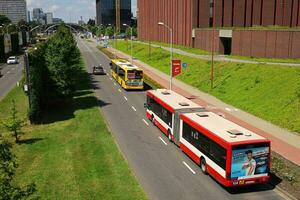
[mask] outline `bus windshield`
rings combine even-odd
[[[142,79],[143,77],[143,71],[135,70],[129,70],[128,73],[128,79]]]
[[[232,148],[232,152],[231,175],[231,179],[241,179],[255,177],[264,176],[268,174],[269,170],[269,143],[262,143],[260,144],[252,144],[233,146]]]

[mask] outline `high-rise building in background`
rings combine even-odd
[[[227,54],[256,57],[285,58],[300,58],[300,30],[295,28],[300,26],[300,1],[290,0],[221,0],[170,0],[166,1],[162,0],[138,0],[138,37],[143,40],[148,40],[159,41],[168,43],[170,38],[168,29],[158,25],[158,22],[163,22],[173,29],[173,43],[205,50],[210,52],[212,49],[220,54]]]
[[[27,11],[27,22],[30,22],[31,20],[31,15],[30,11]]]
[[[12,22],[13,23],[17,23],[21,20],[27,21],[27,8],[26,1],[24,0],[0,0],[0,14],[3,15],[7,16]]]
[[[41,22],[44,18],[44,14],[42,9],[40,8],[33,8],[33,15],[32,20],[34,21]]]
[[[116,0],[96,0],[96,21],[97,25],[102,25],[106,26],[110,24],[114,26],[116,25]],[[122,26],[122,24],[126,24],[131,25],[131,15],[132,17],[131,10],[131,0],[119,0],[120,2],[120,20],[121,30],[125,30],[127,28]]]
[[[53,13],[49,12],[45,14],[46,24],[53,24]]]

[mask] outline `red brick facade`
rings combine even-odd
[[[140,39],[169,42],[170,38],[168,29],[156,24],[161,21],[168,25],[173,29],[174,39],[174,43],[187,46],[192,46],[206,50],[211,50],[212,30],[201,30],[201,28],[208,28],[212,26],[213,16],[216,27],[222,27],[230,29],[234,27],[269,26],[276,25],[288,27],[300,27],[300,0],[138,0],[138,33]],[[241,31],[233,31],[231,42],[231,53],[235,55],[239,55],[261,57],[293,58],[300,57],[300,48],[296,48],[300,46],[300,32],[286,31],[245,30]],[[217,32],[216,37],[215,47],[218,52],[223,53],[225,48]],[[215,14],[213,14],[212,10],[215,10]],[[195,30],[193,36],[193,28]]]

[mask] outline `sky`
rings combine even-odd
[[[27,2],[27,9],[32,12],[33,7],[34,8],[42,8],[44,12],[53,12],[53,17],[56,17],[61,18],[66,22],[70,22],[70,20],[73,22],[78,22],[79,19],[80,21],[80,16],[82,16],[84,21],[86,21],[91,18],[95,19],[96,13],[96,0],[26,0]],[[136,12],[136,8],[137,0],[132,0],[132,10],[135,14]]]

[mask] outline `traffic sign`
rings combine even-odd
[[[174,77],[180,74],[181,74],[181,60],[172,60],[172,77]]]
[[[188,63],[182,63],[182,67],[185,69],[186,69],[188,65],[186,64]]]

